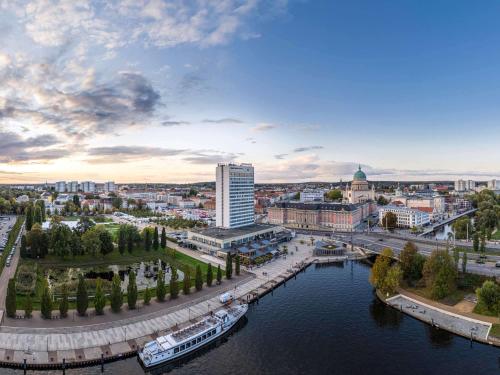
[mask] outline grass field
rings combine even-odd
[[[492,235],[492,240],[496,240],[500,241],[500,230],[498,230],[493,234]]]
[[[490,331],[490,335],[495,337],[500,338],[500,324],[493,324]]]

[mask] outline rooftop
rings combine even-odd
[[[359,208],[358,204],[331,203],[327,202],[322,203],[310,202],[312,203],[296,202],[281,202],[275,204],[275,207],[282,208],[292,208],[304,210],[321,210],[344,211],[354,211]]]
[[[200,228],[189,230],[192,232],[202,235],[219,239],[222,239],[220,240],[236,237],[247,235],[257,232],[265,230],[270,230],[277,227],[275,225],[265,224],[254,224],[246,226],[237,228],[230,228],[230,229],[215,227],[204,228]]]

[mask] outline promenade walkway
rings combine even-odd
[[[488,342],[488,337],[492,324],[484,321],[475,319],[462,315],[457,314],[407,296],[399,294],[386,300],[386,302],[395,308],[407,314],[434,326],[444,329],[465,337],[484,342]]]
[[[22,363],[25,358],[28,364],[42,364],[61,363],[64,359],[66,363],[101,359],[101,355],[108,357],[132,352],[143,346],[147,342],[170,331],[179,329],[202,317],[221,306],[218,297],[224,288],[211,291],[201,297],[197,294],[187,297],[181,296],[175,305],[151,313],[116,321],[116,315],[108,314],[111,321],[92,325],[73,325],[66,321],[65,327],[53,325],[49,328],[37,328],[27,326],[28,321],[23,321],[23,327],[7,326],[8,321],[0,329],[0,361],[10,363]],[[250,296],[263,293],[271,287],[288,278],[293,272],[294,267],[312,261],[312,247],[300,243],[300,237],[287,245],[293,254],[249,271],[252,275],[228,286],[236,296],[245,300]]]

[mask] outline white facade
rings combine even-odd
[[[67,192],[66,191],[66,182],[64,181],[58,181],[57,183],[56,181],[55,188],[56,192],[61,193]]]
[[[104,183],[104,191],[107,192],[114,192],[116,191],[116,187],[114,181],[109,181]]]
[[[323,190],[305,189],[300,193],[300,201],[303,202],[324,201],[324,192]]]
[[[383,207],[379,211],[379,222],[382,226],[383,219],[387,212],[391,212],[395,214],[397,218],[397,226],[403,228],[409,228],[421,226],[425,225],[430,223],[430,217],[428,213],[414,209],[406,208],[408,207],[390,206],[391,205]]]
[[[498,180],[493,179],[493,180],[488,181],[487,185],[488,189],[493,190],[497,190],[495,189],[499,188],[499,185],[497,181]]]
[[[79,186],[78,181],[71,181],[67,183],[67,187],[66,188],[67,192],[71,192],[75,193],[79,191],[78,190]]]
[[[460,180],[456,180],[454,186],[456,191],[458,192],[471,191],[475,190],[476,184],[476,182],[472,180],[466,180],[458,179]]]
[[[81,188],[84,193],[94,193],[96,190],[95,182],[91,181],[85,181],[81,182]]]
[[[219,164],[216,169],[216,226],[226,228],[234,228],[246,226],[254,223],[254,167],[250,164]]]

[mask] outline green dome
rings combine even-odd
[[[355,181],[366,181],[367,178],[365,173],[361,170],[361,166],[360,165],[358,171],[354,174],[353,179]]]

